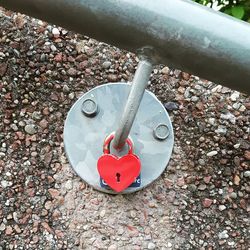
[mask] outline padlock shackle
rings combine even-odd
[[[115,136],[113,132],[111,135],[107,136],[104,142],[103,147],[103,153],[106,154],[110,154],[110,144],[112,140],[113,140]],[[133,154],[133,143],[131,139],[127,138],[126,140],[126,144],[130,147],[129,148],[128,154]]]

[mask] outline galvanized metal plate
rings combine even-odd
[[[103,153],[103,144],[105,137],[116,130],[128,97],[131,85],[126,83],[109,83],[95,88],[83,95],[73,106],[69,112],[65,123],[64,132],[64,141],[66,153],[70,163],[75,171],[83,180],[96,189],[103,192],[115,194],[115,192],[102,186],[100,182],[100,177],[97,170],[97,160]],[[167,112],[164,107],[156,97],[150,91],[145,91],[142,101],[135,120],[131,130],[130,137],[134,144],[134,153],[140,158],[142,167],[141,176],[141,187],[130,187],[120,193],[131,193],[139,190],[147,186],[159,177],[165,169],[170,159],[174,142],[174,136],[171,122]],[[88,109],[93,106],[96,112],[93,116],[86,116],[82,110],[84,103],[89,103],[89,99],[96,101],[97,107],[94,105],[88,105]],[[112,153],[122,155],[126,153],[126,148],[119,153],[112,149]],[[165,124],[168,128],[166,140],[162,134],[167,130],[162,128]],[[156,128],[160,125],[160,137],[158,140]]]

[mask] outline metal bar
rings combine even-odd
[[[146,54],[148,48],[152,48],[151,52],[156,63],[162,63],[167,65],[204,78],[212,81],[250,94],[250,25],[227,15],[214,11],[208,8],[187,0],[102,0],[0,0],[0,4],[4,7],[36,17],[92,37],[99,40],[133,52],[143,49]]]
[[[113,145],[114,149],[121,149],[124,145],[129,134],[135,118],[138,110],[146,88],[149,80],[150,75],[152,71],[152,63],[146,60],[143,60],[139,62],[132,84],[131,88],[126,105],[125,106],[121,119],[119,123],[118,128],[115,134]]]

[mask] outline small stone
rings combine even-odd
[[[70,89],[69,89],[68,85],[64,85],[63,88],[63,92],[67,93],[67,91],[68,93]]]
[[[47,222],[42,222],[41,224],[46,231],[52,234],[53,232],[52,228],[49,226]]]
[[[237,149],[240,147],[240,143],[236,144],[233,146],[236,150]]]
[[[155,245],[153,242],[149,242],[148,247],[148,249],[155,249],[156,246]]]
[[[38,235],[34,235],[32,238],[33,245],[34,244],[35,244],[39,242],[39,236]]]
[[[199,184],[198,190],[203,191],[207,188],[206,185],[202,184],[200,186]]]
[[[39,122],[39,126],[44,129],[48,127],[48,121],[45,119],[44,119]]]
[[[247,108],[243,105],[241,105],[241,107],[239,109],[240,112],[244,112],[246,109]]]
[[[227,128],[223,126],[219,125],[221,126],[217,126],[219,127],[215,130],[216,133],[221,134],[226,134],[227,132]]]
[[[192,184],[188,185],[188,190],[191,192],[195,192],[197,190],[197,186],[195,184]]]
[[[50,210],[53,206],[52,202],[51,201],[47,201],[45,204],[45,208],[48,210]]]
[[[1,183],[2,188],[6,188],[12,185],[13,184],[8,182],[10,181],[2,180]]]
[[[166,65],[166,67],[165,67],[160,71],[164,74],[168,74],[169,73],[169,69]]]
[[[235,91],[235,93],[234,91],[230,97],[231,100],[234,101],[235,101],[239,98],[240,94],[239,92]]]
[[[100,217],[103,218],[105,216],[106,212],[107,211],[103,210],[100,212]]]
[[[221,234],[220,232],[218,236],[219,238],[220,239],[226,239],[230,236],[227,234],[227,230],[222,231]]]
[[[244,171],[244,177],[249,178],[250,176],[250,171],[246,171],[245,173]]]
[[[220,118],[224,120],[228,120],[233,124],[237,123],[236,122],[236,117],[231,113],[229,112],[225,114],[221,114]]]
[[[234,181],[233,179],[235,185],[237,185],[237,187],[240,183],[240,177],[237,175],[235,175],[234,177]]]
[[[246,150],[244,154],[244,157],[248,160],[250,160],[250,151]]]
[[[50,194],[52,198],[57,198],[59,196],[60,192],[59,190],[55,189],[51,189],[53,188],[49,189],[48,190],[48,191]]]
[[[226,176],[231,176],[232,172],[230,167],[225,167],[224,172],[223,170],[223,175]]]
[[[208,121],[209,124],[211,125],[215,125],[215,118],[209,118]]]
[[[13,232],[13,230],[11,226],[7,226],[6,229],[5,234],[7,235],[11,235]]]
[[[22,232],[22,231],[18,225],[15,225],[14,228],[15,230],[18,234]]]
[[[27,133],[31,135],[35,134],[37,131],[36,126],[33,124],[30,124],[26,125],[24,129],[26,133]]]
[[[60,32],[58,28],[53,28],[52,31],[53,36],[56,38],[58,38],[60,36]]]
[[[111,244],[108,248],[108,250],[118,250],[118,248],[114,243],[112,246]]]
[[[224,205],[219,205],[219,209],[220,211],[224,211],[226,208],[226,206]]]
[[[185,181],[184,177],[182,177],[177,180],[177,184],[179,187],[183,187],[185,185]]]
[[[183,79],[188,81],[190,78],[190,74],[186,73],[187,72],[182,72],[182,74],[181,74]]]
[[[75,76],[77,73],[76,69],[72,68],[71,68],[67,71],[68,75],[73,76]]]
[[[112,82],[116,82],[117,80],[117,76],[113,74],[109,74],[111,75],[108,75],[107,80],[108,78],[108,81]]]
[[[65,184],[65,188],[68,190],[70,190],[74,187],[73,186],[72,180],[68,180]]]
[[[0,226],[0,231],[4,231],[6,228],[5,224],[3,222]]]
[[[69,99],[73,100],[75,98],[75,94],[73,92],[68,95]]]
[[[212,205],[213,201],[213,200],[206,198],[205,198],[202,203],[205,208],[208,208]]]
[[[2,78],[5,74],[7,70],[7,64],[5,63],[1,63],[0,66],[0,75]]]
[[[212,157],[218,154],[218,152],[216,151],[212,151],[208,153],[207,154],[208,157]]]
[[[16,124],[12,124],[11,123],[10,128],[14,130],[12,131],[18,131],[18,128]]]
[[[192,102],[197,102],[199,99],[200,98],[196,96],[192,96],[191,99]]]
[[[40,57],[40,61],[42,62],[46,61],[47,57],[46,54],[42,53]]]
[[[179,108],[178,104],[174,102],[168,102],[164,104],[164,106],[168,111],[172,111],[180,109]]]
[[[237,193],[233,192],[232,193],[231,192],[229,196],[231,197],[229,198],[236,199],[237,197]]]
[[[210,179],[211,181],[212,176],[207,176],[203,178],[203,179],[206,184],[210,183]]]
[[[51,45],[50,50],[51,48],[52,53],[53,52],[57,51],[57,49],[55,45]]]
[[[110,68],[111,64],[111,62],[109,61],[105,61],[102,65],[103,68],[106,69]]]
[[[54,57],[54,59],[57,63],[58,62],[62,62],[63,58],[62,53],[60,53],[58,54]]]

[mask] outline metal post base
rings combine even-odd
[[[64,143],[67,156],[75,172],[86,182],[94,188],[100,191],[107,193],[115,194],[116,192],[101,185],[100,178],[97,169],[97,162],[99,158],[103,153],[103,143],[106,136],[117,130],[119,119],[120,119],[130,91],[131,85],[124,83],[109,83],[95,88],[83,95],[73,106],[69,112],[65,123],[64,132]],[[140,158],[142,169],[140,177],[140,186],[130,187],[122,192],[123,194],[135,192],[147,186],[159,177],[165,169],[170,159],[174,142],[174,136],[171,122],[167,112],[164,107],[156,97],[150,91],[145,91],[143,98],[130,133],[130,137],[134,143],[134,153]],[[118,152],[113,149],[110,151],[117,155],[122,155],[126,154],[126,147],[122,151]]]

